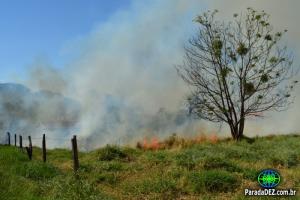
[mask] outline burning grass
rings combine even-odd
[[[193,138],[187,138],[181,137],[174,133],[169,137],[165,139],[160,141],[157,137],[149,138],[151,139],[144,138],[142,142],[141,141],[137,142],[136,148],[137,147],[138,149],[149,150],[171,149],[174,148],[185,148],[198,144],[208,143],[212,144],[216,144],[222,140],[223,139],[219,138],[216,134],[210,134],[208,135],[202,134]]]

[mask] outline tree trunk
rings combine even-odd
[[[239,136],[239,128],[237,124],[236,126],[233,122],[229,124],[231,132],[232,137],[234,140],[238,140]]]
[[[246,118],[242,117],[239,124],[238,137],[238,139],[236,140],[238,140],[242,139],[244,130],[245,119]]]

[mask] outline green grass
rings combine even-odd
[[[191,142],[171,138],[165,149],[153,151],[126,147],[108,146],[91,152],[79,153],[80,169],[75,175],[72,169],[72,155],[69,150],[61,149],[49,150],[46,164],[41,161],[41,149],[34,148],[32,161],[28,160],[26,153],[16,148],[0,145],[0,200],[17,200],[22,199],[37,200],[115,199],[232,199],[236,200],[248,198],[243,196],[244,188],[259,188],[257,181],[257,176],[261,169],[274,168],[281,174],[282,180],[278,188],[293,188],[298,190],[298,196],[287,199],[300,199],[300,135],[288,135],[284,136],[272,136],[257,138],[250,142],[246,140],[239,142],[228,140],[219,141],[215,144],[204,142],[199,144]],[[274,197],[268,197],[260,198],[256,197],[250,199],[274,199]]]

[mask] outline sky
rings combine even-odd
[[[178,76],[174,66],[183,62],[184,47],[188,40],[196,32],[197,26],[192,20],[198,15],[209,9],[219,9],[218,19],[226,21],[232,19],[233,13],[245,11],[248,6],[258,10],[264,10],[271,15],[271,22],[275,28],[280,30],[289,29],[283,41],[293,53],[295,66],[299,68],[300,54],[300,29],[298,25],[300,0],[287,0],[283,5],[281,0],[130,0],[41,0],[14,1],[2,0],[0,6],[0,83],[9,82],[16,82],[24,84],[33,91],[45,90],[61,94],[74,100],[79,103],[81,111],[77,126],[79,137],[85,137],[92,147],[109,143],[122,139],[128,141],[132,138],[140,139],[147,135],[155,134],[164,137],[176,132],[183,134],[197,134],[201,132],[230,135],[227,127],[221,129],[219,125],[208,123],[202,120],[194,122],[182,118],[181,112],[185,105],[185,99],[190,89]],[[295,93],[295,102],[288,111],[277,113],[267,113],[263,119],[246,121],[245,135],[252,136],[273,133],[289,133],[299,131],[300,127],[299,121],[300,91],[299,86]],[[43,117],[47,119],[49,112],[60,113],[61,105],[49,99],[35,118]],[[57,136],[63,134],[73,134],[73,128],[69,133],[54,130],[47,133]],[[30,134],[40,134],[42,130],[38,130],[35,125],[31,130]],[[32,125],[26,119],[22,119],[20,124]]]
[[[46,60],[51,63],[54,67],[61,68],[70,59],[68,54],[64,51],[64,46],[69,42],[85,36],[98,24],[108,19],[111,15],[119,10],[128,8],[131,4],[130,0],[90,0],[86,1],[80,0],[48,0],[44,1],[34,0],[28,0],[24,1],[16,0],[2,0],[0,3],[0,25],[1,29],[0,34],[0,82],[12,82],[12,79],[24,78],[28,69],[36,59],[41,59]]]

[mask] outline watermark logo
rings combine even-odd
[[[275,170],[271,169],[263,169],[259,174],[257,178],[257,180],[262,189],[245,189],[245,193],[243,193],[247,196],[295,196],[296,194],[296,190],[292,189],[275,189],[276,186],[278,186],[281,180],[280,174]]]
[[[259,175],[258,176],[258,182],[263,188],[267,188],[267,189],[276,187],[280,182],[280,176],[278,172],[274,170],[270,169],[266,169],[262,171],[261,171]]]

